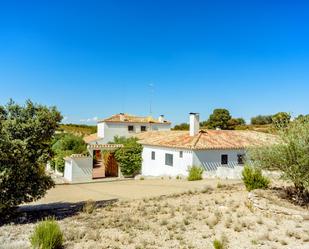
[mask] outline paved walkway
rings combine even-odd
[[[240,181],[224,180],[210,179],[198,181],[160,179],[150,180],[151,179],[143,180],[138,180],[128,179],[130,180],[107,182],[102,182],[82,184],[62,185],[56,185],[56,187],[48,191],[47,195],[33,204],[46,204],[68,202],[74,203],[75,202],[85,201],[90,199],[96,201],[109,200],[113,199],[128,200],[165,195],[176,193],[179,193],[190,190],[201,189],[206,185],[210,185],[216,187],[218,182],[226,184],[238,183]]]

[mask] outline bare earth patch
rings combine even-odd
[[[268,212],[255,208],[248,199],[248,194],[241,185],[230,186],[221,185],[216,188],[206,187],[200,191],[189,191],[185,193],[139,200],[117,202],[106,207],[96,209],[90,212],[81,212],[73,216],[58,220],[65,237],[65,248],[115,248],[131,249],[158,248],[195,248],[199,249],[212,248],[214,239],[224,239],[228,247],[237,249],[244,248],[308,248],[309,240],[309,221],[288,215]],[[34,228],[35,224],[16,225],[12,224],[0,227],[0,248],[30,248],[29,237]],[[309,211],[299,207],[296,211],[305,212]]]

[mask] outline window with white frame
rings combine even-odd
[[[165,165],[172,166],[173,166],[173,154],[166,153],[165,156]]]

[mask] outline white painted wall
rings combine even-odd
[[[240,179],[243,166],[237,164],[237,154],[245,154],[245,150],[201,150],[195,151],[161,147],[144,145],[142,155],[143,159],[142,168],[142,175],[147,176],[157,176],[168,175],[172,176],[183,175],[188,175],[188,167],[194,165],[203,167],[205,171],[205,176],[210,177],[214,177],[234,179]],[[165,154],[167,153],[173,154],[174,162],[173,166],[165,165]],[[221,154],[228,154],[228,165],[221,165]],[[153,150],[156,155],[155,161],[151,159],[151,153]],[[183,158],[179,157],[179,151],[183,151]]]
[[[96,142],[100,144],[105,144],[109,142],[114,141],[113,140],[115,136],[124,137],[129,137],[133,136],[137,133],[141,133],[141,126],[146,126],[146,130],[149,131],[156,130],[161,131],[170,130],[171,126],[170,124],[166,123],[151,124],[147,123],[143,124],[144,123],[121,123],[105,122],[101,122],[103,123],[98,123],[97,127],[98,131],[98,136],[103,138],[104,139],[100,140]],[[134,132],[129,132],[128,130],[128,126],[133,124],[134,128]]]
[[[69,182],[88,182],[92,180],[92,166],[93,168],[92,161],[92,157],[80,157],[76,158],[69,158],[65,159],[65,163],[64,178]]]
[[[172,176],[183,175],[188,175],[188,166],[192,165],[192,151],[178,149],[149,146],[144,145],[142,155],[143,159],[142,166],[142,175],[147,176],[157,176],[168,175]],[[165,153],[173,154],[173,166],[165,165]],[[151,153],[153,150],[155,153],[155,160],[151,160]],[[180,151],[183,151],[183,158],[180,158]]]

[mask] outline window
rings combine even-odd
[[[155,151],[152,151],[151,154],[151,160],[155,160]]]
[[[243,165],[244,163],[244,156],[246,155],[242,154],[238,154],[237,157],[237,161],[239,165]]]
[[[146,130],[146,126],[141,126],[141,132],[145,132]]]
[[[179,157],[182,158],[183,158],[183,151],[180,151],[179,153]]]
[[[221,165],[227,165],[228,163],[228,155],[224,154],[222,154],[221,157]]]
[[[131,132],[135,131],[134,130],[134,126],[133,125],[129,125],[128,127],[128,131]]]
[[[165,165],[172,166],[173,166],[173,154],[170,154],[166,153],[165,156]]]

